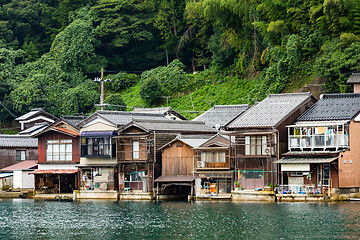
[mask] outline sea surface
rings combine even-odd
[[[312,239],[360,239],[360,203],[255,203],[213,202],[198,202],[164,201],[160,202],[138,201],[44,201],[25,199],[11,199],[9,200],[0,200],[0,239],[157,239]]]

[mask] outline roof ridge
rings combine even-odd
[[[330,93],[326,94],[323,94],[323,98],[336,97],[360,97],[360,93]]]
[[[163,116],[163,114],[159,113],[152,113],[136,112],[120,111],[115,111],[99,110],[101,111],[97,111],[96,113],[101,114],[106,114],[123,115],[132,115],[149,116]]]
[[[312,95],[311,92],[301,92],[297,93],[283,93],[273,94],[269,94],[268,97],[273,96],[284,96],[299,95],[306,95],[310,96]]]
[[[246,107],[250,105],[248,104],[239,104],[235,105],[214,105],[213,108],[233,108],[242,107]]]
[[[152,120],[146,119],[138,119],[134,118],[133,121],[134,122],[157,122],[168,123],[185,124],[203,124],[205,123],[201,121],[185,120],[178,120],[162,119],[150,119]]]

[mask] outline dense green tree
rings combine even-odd
[[[121,95],[122,94],[110,94],[105,98],[104,103],[108,104],[111,106],[107,106],[106,105],[105,110],[118,111],[122,111],[126,110],[126,104],[125,104]]]
[[[140,86],[140,92],[139,92],[141,97],[148,106],[159,105],[162,101],[163,90],[163,86],[161,84],[158,79],[157,79],[153,76],[150,77],[143,80]]]

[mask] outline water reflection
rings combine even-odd
[[[158,202],[138,201],[134,202],[94,201],[61,202],[57,201],[37,201],[26,199],[15,199],[13,200],[0,200],[0,239],[7,239],[145,239],[181,239],[185,238],[198,239],[305,239],[313,238],[320,239],[358,238],[360,234],[360,204],[356,203],[279,203],[275,204],[257,203],[209,202]]]

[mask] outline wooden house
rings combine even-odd
[[[37,139],[33,139],[28,135],[0,135],[0,169],[26,160],[38,160],[37,144],[38,145]]]
[[[229,153],[230,143],[229,137],[218,134],[214,135],[191,135],[179,136],[166,144],[159,149],[162,153],[162,176],[155,180],[157,194],[159,199],[173,195],[194,195],[199,198],[203,197],[208,198],[215,196],[228,194],[227,197],[230,198],[232,176]]]
[[[161,154],[159,148],[167,143],[178,135],[214,134],[216,131],[201,122],[187,121],[161,120],[134,120],[119,130],[117,138],[117,156],[119,163],[119,186],[121,199],[141,197],[138,198],[153,198],[154,188],[154,182],[155,178],[159,182],[164,175],[161,171]]]
[[[280,194],[286,194],[325,193],[330,194],[336,192],[336,190],[345,191],[350,188],[356,188],[360,189],[360,177],[358,173],[360,170],[360,151],[358,148],[360,141],[360,93],[348,94],[324,94],[319,101],[297,119],[295,123],[288,126],[288,151],[281,160],[277,162],[280,167]]]
[[[135,118],[151,120],[152,119],[166,119],[163,114],[143,113],[137,113],[121,111],[98,111],[77,125],[80,129],[80,143],[81,147],[80,156],[80,164],[78,165],[80,173],[80,198],[118,198],[118,160],[116,157],[116,142],[114,137],[117,135],[117,130],[130,122]]]
[[[303,113],[317,101],[311,93],[291,93],[289,94],[271,94],[262,101],[256,104],[242,114],[226,126],[227,130],[234,131],[230,135],[234,143],[231,143],[231,160],[235,165],[235,171],[234,180],[240,183],[242,188],[249,189],[255,189],[267,187],[268,185],[273,186],[277,183],[277,167],[275,163],[279,159],[281,154],[287,150],[288,136],[286,126],[291,124]]]
[[[75,126],[75,122],[70,122],[65,119],[67,118],[61,118],[32,137],[38,138],[38,169],[31,174],[35,174],[35,189],[37,194],[56,193],[71,193],[75,190],[79,189],[79,181],[77,165],[80,163],[80,134],[79,129]],[[72,119],[77,118],[77,122],[81,121],[83,117],[73,117]]]

